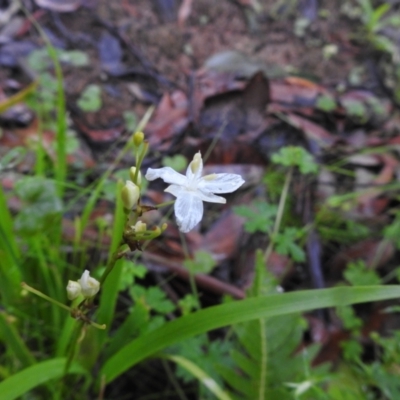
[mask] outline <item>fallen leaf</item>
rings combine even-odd
[[[178,15],[177,19],[178,27],[182,29],[187,21],[191,13],[193,0],[183,0],[178,10]]]

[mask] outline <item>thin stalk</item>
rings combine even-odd
[[[176,393],[180,399],[181,400],[188,400],[186,396],[174,374],[170,366],[166,360],[162,358],[161,361],[169,379],[172,385],[176,391]]]
[[[189,267],[189,281],[192,293],[195,297],[197,301],[197,304],[196,309],[199,310],[201,309],[200,301],[197,286],[195,281],[195,277],[193,271]],[[183,232],[179,231],[180,236],[182,245],[182,248],[186,259],[190,258],[188,249],[185,237],[182,233]]]
[[[65,377],[68,373],[70,367],[74,358],[76,352],[77,346],[79,339],[82,335],[82,331],[84,327],[84,324],[81,320],[75,327],[71,340],[68,351],[68,355],[64,370],[64,375]]]
[[[272,252],[274,244],[274,238],[279,231],[281,224],[284,211],[285,205],[288,195],[289,189],[291,182],[293,174],[293,167],[291,167],[288,172],[285,179],[284,187],[283,187],[278,207],[277,215],[275,221],[269,244],[264,254],[264,258],[266,262],[267,262]]]
[[[266,319],[259,319],[260,329],[261,351],[261,357],[260,374],[259,397],[258,395],[259,400],[264,400],[265,398],[266,385],[267,373],[267,359],[268,355],[267,350],[266,327]]]
[[[122,256],[130,251],[129,247],[124,249],[122,250],[119,249],[115,251],[105,270],[99,280],[100,284],[100,287],[104,282],[109,274],[113,269],[116,263]]]
[[[172,200],[170,201],[164,202],[154,206],[154,208],[158,209],[164,207],[171,205],[173,205],[174,204],[176,200]]]
[[[70,307],[69,307],[62,303],[57,301],[41,292],[35,289],[24,282],[22,282],[21,285],[24,289],[58,306],[68,311],[68,312],[72,312],[74,310]]]

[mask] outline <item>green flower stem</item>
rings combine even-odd
[[[134,177],[135,184],[137,181],[138,175],[144,158],[147,152],[149,147],[149,143],[146,141],[144,141],[141,147],[142,147],[139,155],[139,150],[136,158],[136,169]]]
[[[114,267],[117,261],[130,251],[129,247],[123,248],[122,249],[122,245],[117,251],[115,251],[105,270],[99,280],[101,286],[103,285],[107,277]]]
[[[57,301],[41,292],[35,289],[28,285],[24,282],[22,282],[21,285],[24,289],[58,306],[68,311],[68,312],[72,312],[74,310],[70,307],[69,307],[62,303]]]
[[[190,268],[188,269],[189,275],[189,281],[192,293],[195,298],[196,298],[197,302],[196,309],[199,310],[201,309],[199,295],[195,278],[193,270]],[[179,231],[182,247],[185,257],[185,259],[190,259],[190,257],[186,241],[185,235],[180,231]]]
[[[79,321],[75,326],[69,346],[67,359],[64,370],[64,375],[65,377],[68,373],[70,367],[74,358],[77,348],[78,341],[81,336],[84,325],[83,321]]]
[[[265,262],[268,262],[270,256],[272,252],[274,243],[274,238],[279,231],[281,225],[284,209],[290,186],[293,174],[293,167],[291,167],[288,172],[286,176],[279,203],[278,208],[277,214],[275,222],[268,247],[265,252],[264,255]]]

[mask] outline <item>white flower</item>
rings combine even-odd
[[[203,201],[215,203],[226,203],[226,199],[213,193],[230,193],[238,189],[244,182],[241,176],[236,174],[210,174],[201,178],[203,164],[200,152],[194,155],[193,161],[188,166],[185,176],[168,167],[157,169],[148,168],[145,178],[151,181],[160,178],[170,185],[164,190],[170,193],[177,197],[174,207],[177,221],[179,228],[182,232],[188,232],[196,226],[201,220],[203,213]]]
[[[67,292],[67,296],[69,300],[73,300],[77,298],[81,293],[81,286],[78,282],[69,280],[66,288]]]
[[[100,287],[100,282],[90,276],[89,270],[85,270],[78,282],[80,284],[82,293],[84,297],[93,297],[99,291]]]

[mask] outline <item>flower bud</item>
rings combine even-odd
[[[126,181],[126,183],[122,189],[121,192],[121,196],[123,204],[125,208],[130,210],[137,204],[140,194],[140,192],[138,186],[134,184],[134,183],[130,181]]]
[[[138,131],[134,133],[133,139],[134,145],[137,147],[143,142],[144,138],[144,133],[139,131]]]
[[[135,177],[136,171],[136,167],[131,167],[129,171],[130,178],[133,183],[135,183],[134,179]],[[140,185],[142,180],[141,173],[142,172],[138,171],[137,180],[136,184]]]
[[[81,286],[78,282],[69,280],[66,288],[67,292],[67,296],[69,300],[73,300],[77,298],[81,293]]]
[[[82,293],[84,297],[88,298],[89,297],[93,297],[99,291],[100,287],[100,282],[90,276],[89,270],[85,270],[78,282],[80,284]]]
[[[147,230],[147,226],[145,222],[144,224],[141,220],[137,221],[134,227],[136,233],[137,232],[145,232]]]
[[[167,229],[168,225],[167,223],[163,223],[161,227],[161,231],[163,232]]]

